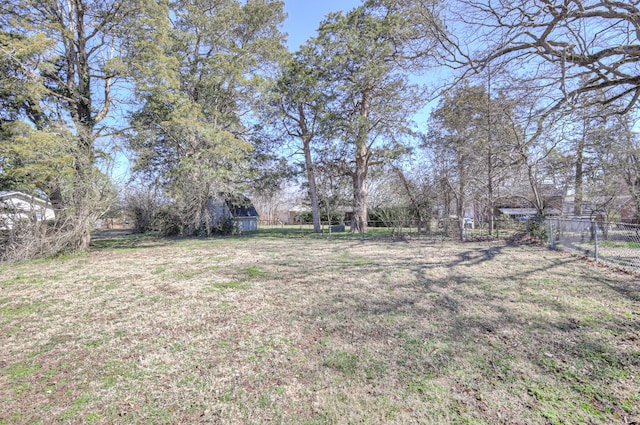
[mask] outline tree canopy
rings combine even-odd
[[[588,0],[549,1],[439,0],[366,0],[351,10],[330,12],[298,52],[287,52],[282,25],[286,18],[283,0],[175,0],[169,1],[11,0],[0,6],[0,190],[22,190],[48,197],[58,213],[49,231],[63,236],[59,249],[87,249],[93,224],[113,200],[113,186],[105,172],[113,145],[132,158],[132,178],[158,196],[154,201],[174,232],[211,234],[210,199],[224,192],[278,192],[291,170],[302,163],[300,187],[308,191],[315,231],[320,232],[321,204],[327,211],[352,198],[351,232],[367,232],[369,207],[382,205],[369,199],[368,180],[375,175],[377,193],[393,193],[398,186],[408,193],[395,201],[434,210],[417,214],[421,222],[433,214],[448,215],[453,200],[458,221],[467,214],[466,205],[491,227],[497,203],[517,198],[545,214],[544,189],[550,186],[575,199],[574,214],[581,215],[584,205],[622,193],[633,200],[639,217],[636,117],[640,106],[640,1]],[[416,113],[434,98],[432,68],[443,64],[458,70],[428,118],[416,124]],[[441,198],[432,202],[419,197],[420,193]],[[439,186],[438,192],[419,184]],[[385,181],[393,188],[379,187]]]

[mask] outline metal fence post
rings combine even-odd
[[[593,222],[594,230],[594,256],[596,263],[598,260],[598,256],[599,258],[598,251],[598,225],[596,221]]]

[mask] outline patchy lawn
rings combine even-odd
[[[529,424],[640,423],[640,284],[637,277],[590,265],[575,257],[537,247],[510,246],[502,242],[460,244],[446,241],[414,240],[404,242],[343,238],[277,237],[198,240],[167,240],[132,236],[101,241],[91,255],[47,261],[0,265],[0,424],[73,423],[405,424],[418,423]]]

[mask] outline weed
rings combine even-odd
[[[78,417],[80,413],[86,404],[90,404],[91,400],[90,396],[86,395],[83,395],[78,398],[74,400],[72,406],[61,415],[60,420],[70,420]]]
[[[97,412],[89,412],[84,418],[84,420],[88,423],[90,423],[99,422],[101,418],[101,415]]]
[[[398,336],[405,341],[402,344],[402,348],[408,353],[412,355],[416,355],[425,351],[428,346],[422,338],[417,336],[413,336],[402,333]]]
[[[13,382],[19,382],[27,380],[36,373],[42,369],[40,364],[31,363],[24,361],[20,361],[22,362],[15,363],[8,366],[3,369],[3,374],[9,377]]]
[[[257,405],[262,408],[265,408],[271,405],[272,403],[271,398],[268,394],[264,394],[260,396],[257,401]]]
[[[109,341],[109,338],[105,338],[107,337],[103,338],[92,340],[85,342],[85,346],[88,348],[95,348],[100,346]]]
[[[238,308],[227,301],[224,301],[219,304],[216,307],[224,311],[228,311],[237,309]]]
[[[238,281],[230,281],[226,282],[217,282],[212,284],[209,288],[216,290],[239,290],[248,289],[252,286],[247,283]]]
[[[364,369],[366,379],[371,380],[379,380],[384,379],[387,373],[388,367],[386,362],[379,360],[374,359],[370,359],[367,363]]]
[[[0,287],[5,286],[20,284],[36,285],[40,285],[46,281],[46,279],[41,277],[37,277],[30,275],[17,275],[16,277],[9,279],[4,280],[0,280]]]
[[[261,270],[258,266],[251,266],[243,270],[249,278],[267,278],[271,275],[270,274]]]
[[[333,342],[332,338],[330,337],[322,337],[318,339],[317,344],[318,347],[325,347],[330,346]]]
[[[326,359],[323,364],[328,367],[335,369],[343,373],[351,375],[356,373],[359,362],[359,357],[355,354],[344,351],[336,351],[328,354]]]
[[[34,314],[39,312],[43,310],[48,304],[44,303],[34,302],[29,302],[31,303],[26,303],[14,305],[7,305],[0,307],[0,317],[9,318],[13,318],[18,316],[22,316]]]

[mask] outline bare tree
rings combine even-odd
[[[569,0],[561,2],[531,0],[509,1],[461,0],[451,8],[453,15],[468,28],[467,45],[456,51],[455,64],[468,65],[470,70],[478,72],[490,65],[510,70],[517,79],[513,84],[529,88],[534,85],[542,90],[554,89],[553,98],[546,98],[543,106],[549,111],[565,106],[584,105],[596,103],[612,107],[618,113],[628,113],[640,97],[640,8],[640,0]],[[591,98],[593,92],[603,93],[603,97]]]
[[[617,130],[615,139],[615,154],[612,163],[620,167],[620,174],[627,189],[632,198],[635,214],[634,221],[640,222],[640,139],[637,134],[632,131],[633,126],[631,120],[626,117],[616,117],[615,127]]]

